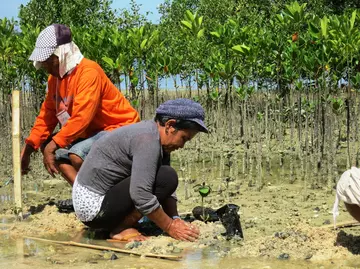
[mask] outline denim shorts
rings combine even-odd
[[[107,131],[101,131],[96,134],[88,138],[83,138],[75,140],[73,143],[64,148],[60,148],[55,151],[56,159],[57,160],[70,160],[69,158],[69,154],[74,154],[78,156],[84,160],[85,158],[88,154],[94,142],[96,141],[107,133]],[[52,138],[55,134],[53,134],[44,142],[43,147],[44,147],[50,142]]]

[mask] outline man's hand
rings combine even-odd
[[[58,168],[56,164],[55,152],[58,148],[57,144],[52,140],[46,146],[43,153],[43,162],[46,169],[52,177],[56,177],[55,176],[54,174],[58,174],[59,173]]]
[[[167,232],[172,238],[185,241],[195,241],[199,236],[199,230],[196,226],[186,222],[180,219],[176,219],[174,220],[173,220]]]
[[[161,207],[160,207],[155,210],[146,216],[152,221],[159,227],[166,232],[172,237],[179,240],[190,241],[195,241],[199,236],[199,229],[195,226],[180,219],[176,219],[174,220],[169,217],[164,211]]]
[[[27,174],[30,170],[29,166],[30,164],[30,156],[34,150],[30,145],[27,144],[26,143],[21,152],[21,171],[22,175],[23,175]]]

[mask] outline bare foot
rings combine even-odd
[[[133,228],[129,228],[124,230],[119,233],[115,234],[114,233],[110,233],[110,237],[113,239],[115,239],[121,241],[130,241],[128,242],[135,241],[143,241],[147,239],[147,237],[143,236],[137,229]]]

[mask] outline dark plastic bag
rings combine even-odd
[[[201,206],[196,206],[192,211],[192,213],[195,219],[200,220],[206,222],[212,222],[220,220],[218,215],[214,209],[205,207],[205,208]]]
[[[242,240],[244,238],[242,228],[241,229],[240,217],[238,213],[239,206],[232,204],[227,204],[216,210],[210,208],[198,206],[193,209],[192,212],[195,219],[206,222],[208,221],[211,222],[220,220],[224,227],[225,227],[226,231],[223,235],[226,236],[226,239],[229,240],[235,236],[239,236]]]
[[[235,236],[239,236],[242,239],[244,239],[243,233],[240,221],[240,217],[238,213],[239,208],[240,207],[234,204],[227,204],[217,210],[216,211],[217,214],[226,230],[226,232],[222,235],[226,236],[226,239],[229,240]]]
[[[60,213],[69,213],[74,212],[74,209],[72,199],[68,199],[64,200],[59,200],[56,204]]]

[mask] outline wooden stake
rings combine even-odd
[[[130,254],[138,256],[150,257],[155,258],[161,258],[171,260],[178,260],[182,259],[182,256],[168,255],[161,254],[145,253],[140,253],[138,252],[111,247],[96,245],[79,243],[71,241],[60,241],[45,239],[33,237],[29,237],[25,236],[24,238],[40,241],[45,242],[59,244],[65,245],[74,246],[92,249],[103,250],[107,250],[125,254]]]
[[[129,243],[129,241],[125,240],[112,239],[108,239],[105,241],[115,243]]]
[[[15,89],[12,93],[12,134],[13,156],[13,170],[14,190],[15,212],[19,217],[22,221],[22,195],[21,172],[20,149],[20,91]]]
[[[344,222],[341,222],[336,224],[336,228],[344,228],[360,226],[360,223],[356,221],[348,221]],[[330,225],[326,225],[319,227],[322,228],[333,229],[334,227],[334,225],[332,224],[328,224]]]

